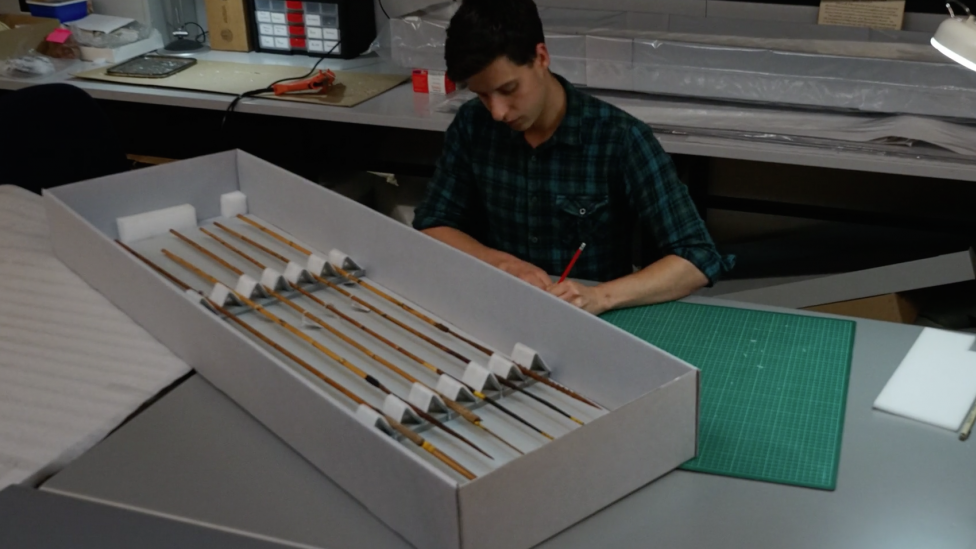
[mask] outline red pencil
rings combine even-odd
[[[577,261],[581,254],[581,252],[586,248],[586,243],[582,243],[576,252],[557,283],[557,285],[565,281],[573,267]]]

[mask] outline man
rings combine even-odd
[[[447,34],[446,57],[449,78],[466,84],[479,97],[461,108],[446,135],[445,148],[423,204],[418,208],[413,226],[430,236],[478,258],[591,313],[679,299],[716,280],[733,262],[719,255],[671,161],[646,125],[616,108],[584,94],[549,70],[550,59],[537,9],[532,0],[465,0],[451,21]],[[634,273],[632,257],[634,230],[658,249],[660,259]],[[587,245],[571,274],[575,278],[602,282],[593,288],[569,281],[554,286],[549,275],[559,275],[582,242]]]

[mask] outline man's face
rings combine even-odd
[[[546,98],[549,57],[545,44],[538,44],[535,60],[523,66],[516,65],[505,56],[499,57],[486,68],[469,79],[467,83],[470,90],[476,93],[491,113],[494,120],[508,124],[514,131],[525,132],[536,122],[543,110]]]

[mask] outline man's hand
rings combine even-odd
[[[549,293],[592,314],[598,315],[608,310],[610,307],[604,297],[604,292],[597,287],[591,287],[585,286],[573,281],[567,280],[560,284],[552,284],[546,289]]]
[[[496,267],[532,285],[541,289],[546,290],[552,283],[550,278],[544,270],[530,263],[521,260],[508,254],[499,254],[502,256],[491,263]]]

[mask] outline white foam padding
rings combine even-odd
[[[243,193],[239,191],[235,191],[221,195],[220,201],[221,207],[221,216],[225,218],[232,218],[238,215],[244,215],[248,213],[247,200],[247,196]]]
[[[260,281],[262,285],[275,291],[279,291],[288,288],[287,284],[281,273],[271,268],[266,268],[262,273]]]
[[[386,420],[377,411],[366,405],[360,404],[356,412],[356,418],[363,424],[369,427],[379,427],[384,430],[388,429]]]
[[[913,346],[874,403],[876,409],[954,431],[959,430],[976,397],[976,353],[971,350],[976,340],[976,336],[927,328],[920,335]]]
[[[520,373],[513,362],[505,357],[495,352],[489,359],[488,368],[493,374],[503,379],[509,379],[513,377],[520,378]]]
[[[210,300],[223,306],[233,305],[236,304],[236,299],[231,290],[223,284],[218,283],[212,288],[210,295]]]
[[[251,277],[243,273],[239,278],[235,289],[237,293],[250,298],[259,297],[261,292],[258,288],[258,281]]]
[[[466,392],[466,387],[455,379],[443,373],[439,378],[436,386],[437,392],[453,400],[457,401],[462,394]]]
[[[334,249],[329,252],[328,257],[329,262],[338,267],[343,268],[346,260],[349,256],[338,250]]]
[[[414,411],[408,404],[398,397],[390,393],[384,401],[383,410],[385,414],[395,419],[401,423],[421,423],[422,419]]]
[[[521,343],[516,343],[513,349],[512,355],[512,360],[516,363],[530,369],[534,368],[543,370],[547,373],[551,371],[535,350]]]
[[[130,243],[167,233],[170,229],[183,230],[197,228],[197,219],[195,209],[191,204],[185,204],[168,208],[117,218],[116,222],[119,238],[124,243]]]
[[[481,365],[471,360],[466,368],[462,379],[463,383],[480,391],[484,390],[491,374],[490,371]]]
[[[429,412],[438,409],[447,409],[445,405],[438,395],[437,395],[427,387],[419,383],[413,383],[407,400],[412,404],[421,410]]]
[[[36,486],[90,450],[155,395],[190,371],[190,367],[54,256],[43,197],[11,184],[0,186],[0,330],[0,408],[0,490],[14,484]]]
[[[329,261],[315,254],[312,254],[308,257],[307,268],[310,272],[320,276],[325,273],[325,269]]]
[[[283,274],[284,278],[289,282],[293,284],[299,284],[304,277],[305,269],[300,265],[293,262],[289,262]]]

